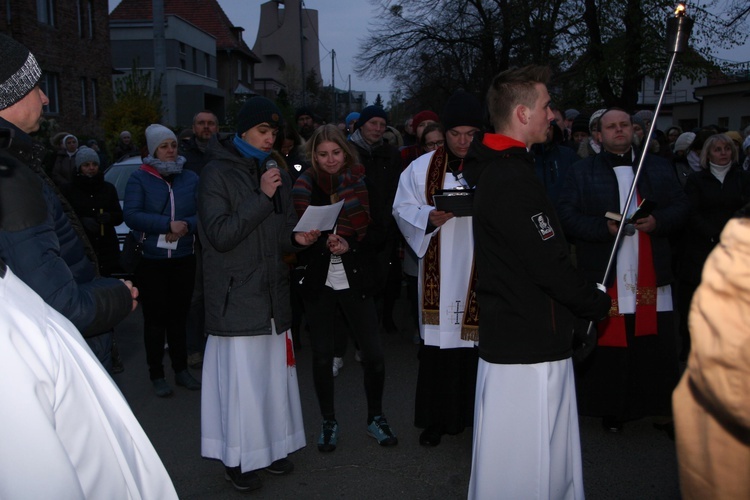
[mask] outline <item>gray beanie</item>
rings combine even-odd
[[[24,98],[39,82],[42,72],[35,58],[27,48],[18,42],[4,34],[0,34],[0,72],[0,110],[8,108]]]
[[[154,156],[156,150],[162,142],[171,139],[177,142],[177,138],[173,131],[163,125],[157,124],[151,124],[146,128],[145,133],[149,155]]]
[[[98,165],[100,162],[97,152],[90,148],[86,146],[81,146],[78,150],[75,157],[76,168],[80,169],[81,165],[88,162],[92,162]]]

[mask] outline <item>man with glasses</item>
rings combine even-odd
[[[420,260],[419,285],[419,326],[422,339],[415,405],[415,426],[425,429],[420,436],[420,445],[439,446],[443,434],[458,434],[472,423],[477,360],[475,344],[477,329],[477,310],[473,292],[473,251],[472,217],[454,217],[453,213],[436,209],[433,196],[438,190],[466,188],[461,172],[463,159],[475,134],[482,128],[482,106],[477,98],[465,91],[457,91],[447,101],[441,119],[446,131],[445,145],[414,160],[401,175],[393,210],[394,216],[405,239]]]

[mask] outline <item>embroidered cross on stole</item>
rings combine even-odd
[[[423,259],[423,282],[422,323],[428,325],[440,325],[440,305],[440,233],[431,239]],[[478,341],[478,315],[479,311],[476,294],[476,286],[477,278],[474,260],[472,255],[472,268],[461,325],[461,340]],[[427,203],[434,206],[433,196],[438,189],[442,189],[448,162],[447,154],[444,147],[439,147],[432,157],[427,171],[426,188],[426,195]]]

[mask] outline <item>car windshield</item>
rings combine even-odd
[[[122,201],[124,198],[124,194],[128,179],[132,173],[140,167],[141,163],[140,158],[131,158],[122,162],[114,164],[107,169],[104,175],[105,181],[106,181],[114,185],[118,194],[118,199]]]

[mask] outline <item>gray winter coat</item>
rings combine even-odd
[[[283,169],[281,194],[283,213],[275,215],[272,200],[260,191],[260,175],[256,159],[241,157],[229,139],[221,142],[214,140],[210,146],[212,158],[202,171],[199,189],[199,214],[198,229],[202,245],[205,305],[205,329],[208,334],[219,336],[250,336],[271,334],[271,318],[275,321],[276,331],[280,333],[291,327],[289,269],[281,255],[303,249],[294,245],[292,230],[296,224],[297,217],[291,203],[291,179]],[[284,162],[279,156],[273,156],[281,166]]]

